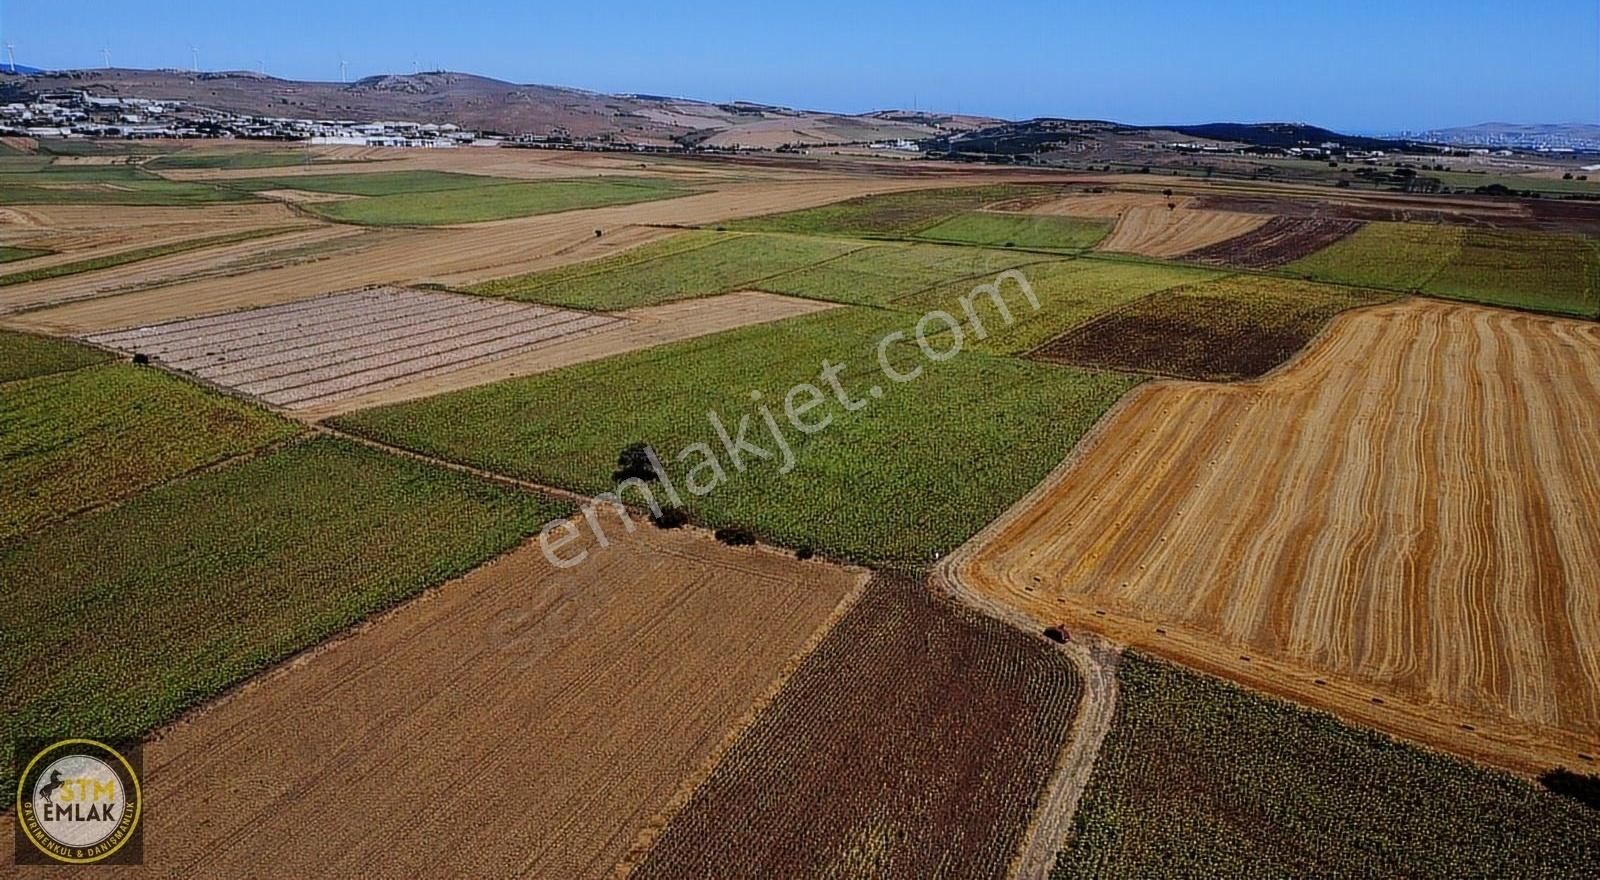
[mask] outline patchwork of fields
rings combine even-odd
[[[495,873],[541,876],[1037,876],[1059,849],[1054,876],[1586,874],[1600,847],[1583,807],[1506,776],[1135,654],[1120,643],[1460,756],[1532,776],[1561,764],[1594,773],[1600,717],[1600,323],[1600,304],[1600,251],[1583,204],[1356,192],[865,160],[674,159],[521,150],[371,151],[135,143],[116,156],[0,155],[0,323],[84,340],[0,332],[0,786],[11,786],[16,736],[147,737],[147,867],[158,874]],[[657,525],[562,499],[612,493],[677,509]],[[657,480],[621,484],[641,442],[664,464]]]

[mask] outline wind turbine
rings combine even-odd
[[[339,63],[340,71],[340,79],[341,83],[347,82],[346,73],[346,62],[341,58]]]
[[[102,54],[105,68],[110,70],[111,66],[109,47],[107,47],[102,49]]]
[[[7,42],[6,47],[10,62],[11,72],[13,75],[17,73],[15,58],[14,47],[13,43]]]
[[[192,60],[192,66],[193,72],[199,73],[198,58],[198,48],[194,46],[191,46]]]

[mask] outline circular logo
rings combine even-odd
[[[17,814],[21,831],[43,853],[61,862],[90,863],[109,858],[130,839],[140,819],[141,795],[137,774],[124,756],[106,744],[90,739],[69,739],[52,744],[37,753],[20,777],[17,794]]]

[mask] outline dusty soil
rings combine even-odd
[[[959,572],[960,580],[1043,621],[1090,629],[1189,665],[1341,714],[1351,720],[1516,771],[1592,761],[1600,722],[1600,365],[1600,325],[1424,300],[1346,313],[1292,365],[1260,382],[1228,386],[1156,381],[1131,393],[1044,487],[1009,511]]]
[[[1027,826],[1068,735],[1080,701],[1081,681],[1074,664],[1043,641],[935,595],[921,582],[881,575],[820,644],[656,839],[632,877],[1004,877],[1022,844]]]
[[[578,542],[592,554],[584,564],[561,572],[546,561],[536,541],[291,662],[156,737],[145,750],[145,867],[100,870],[103,876],[493,875],[574,878],[608,876],[656,811],[705,764],[735,724],[752,710],[844,598],[857,589],[865,574],[762,550],[726,548],[697,533],[660,531],[646,525],[627,536],[606,512],[610,547]],[[0,841],[0,860],[11,864],[12,834]]]
[[[448,371],[474,367],[623,323],[623,318],[489,298],[398,288],[378,288],[263,308],[89,336],[87,341],[148,357],[158,363],[278,406],[292,409],[320,405]]]
[[[297,417],[320,419],[360,409],[420,398],[515,377],[535,374],[609,356],[753,324],[764,323],[835,308],[831,304],[761,292],[749,291],[626,310],[614,314],[623,320],[590,333],[576,334],[490,360],[445,371],[413,376],[391,385],[296,407]]]
[[[1183,257],[1189,261],[1215,266],[1261,269],[1275,268],[1314,253],[1342,239],[1361,227],[1361,221],[1333,218],[1277,216],[1251,231],[1209,246],[1189,251]]]

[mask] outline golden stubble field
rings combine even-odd
[[[1026,611],[1038,621],[1083,627],[1401,735],[1524,772],[1559,765],[1592,766],[1600,736],[1600,325],[1428,301],[1410,301],[1343,315],[1298,361],[1258,382],[1230,386],[1164,381],[1138,388],[1049,480],[964,549],[955,570],[966,585]]]
[[[145,748],[145,866],[101,869],[104,876],[311,876],[315,875],[604,877],[681,800],[865,584],[867,573],[763,550],[726,548],[700,532],[658,530],[646,523],[627,535],[609,511],[601,511],[611,545],[587,542],[588,561],[563,572],[546,561],[536,540],[278,668],[156,736]],[[12,834],[0,841],[0,860],[11,864]]]

